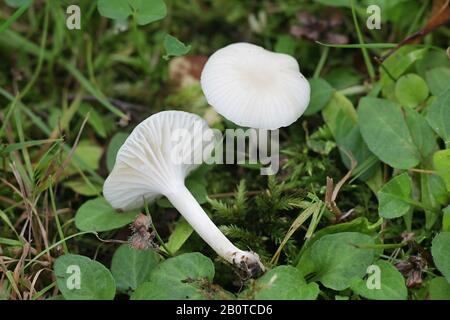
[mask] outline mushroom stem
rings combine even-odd
[[[213,248],[216,253],[230,263],[237,266],[253,275],[265,270],[257,254],[249,251],[243,251],[234,246],[211,220],[186,187],[182,185],[177,187],[174,191],[165,195],[168,199],[206,243]]]

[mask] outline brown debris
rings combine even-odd
[[[151,225],[151,221],[149,216],[140,213],[136,218],[131,225],[132,232],[133,232],[129,240],[130,245],[135,249],[139,250],[143,250],[158,249],[159,247],[154,240],[156,236],[156,231],[150,231]]]
[[[322,19],[321,19],[306,11],[299,11],[297,15],[298,24],[291,26],[290,32],[294,37],[303,38],[314,41],[318,41],[319,40],[327,43],[342,44],[346,44],[350,41],[346,35],[330,31],[342,25],[344,21],[342,14],[338,11],[334,12]]]
[[[423,281],[422,277],[422,273],[425,268],[427,264],[420,254],[418,255],[414,255],[410,256],[408,260],[402,261],[396,264],[395,266],[402,274],[406,279],[406,284],[408,288],[416,287],[420,285]]]
[[[176,57],[172,59],[169,64],[169,79],[172,85],[176,88],[183,88],[188,86],[199,82],[202,70],[208,58],[206,56],[196,55],[190,55],[186,56]]]

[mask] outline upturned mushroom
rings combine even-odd
[[[107,201],[116,209],[127,210],[140,208],[144,205],[144,201],[152,201],[163,194],[180,213],[207,244],[213,248],[217,254],[227,261],[252,275],[260,273],[264,268],[257,254],[253,252],[240,250],[230,242],[208,216],[186,187],[184,181],[187,175],[193,170],[200,165],[201,161],[193,161],[204,158],[205,150],[212,150],[214,139],[202,139],[202,135],[206,135],[210,129],[205,121],[197,115],[180,111],[164,111],[151,116],[139,124],[133,131],[119,150],[113,170],[107,178],[103,188],[103,193]]]
[[[259,46],[248,43],[236,43],[227,46],[215,52],[207,61],[201,75],[201,86],[208,102],[217,112],[229,120],[241,126],[262,129],[273,130],[290,125],[302,115],[308,106],[310,98],[310,85],[300,71],[298,62],[292,57],[286,54],[271,52]]]

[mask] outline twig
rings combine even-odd
[[[420,173],[427,174],[436,174],[437,172],[432,170],[420,169],[411,168],[411,169],[408,170],[408,171]]]
[[[346,216],[350,213],[343,215],[342,211],[337,207],[336,201],[338,194],[340,190],[345,183],[351,176],[353,171],[357,167],[357,162],[350,152],[348,152],[342,148],[340,149],[348,156],[351,161],[351,167],[345,176],[334,186],[333,179],[327,176],[326,186],[325,203],[328,209],[335,214],[335,221],[339,221],[343,219],[342,217]]]

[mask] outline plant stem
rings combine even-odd
[[[152,229],[155,233],[156,237],[160,243],[163,248],[169,256],[173,256],[173,254],[168,248],[165,244],[165,243],[160,236],[154,224],[150,214],[147,201],[144,198],[144,204],[145,212],[148,217],[150,217],[150,221]]]
[[[363,56],[367,69],[367,70],[372,81],[374,81],[375,77],[375,71],[373,65],[371,61],[368,53],[367,48],[362,47],[361,49]],[[353,19],[358,38],[360,44],[364,44],[363,36],[359,27],[358,22],[358,21],[355,10],[354,0],[351,0],[351,6]]]
[[[51,206],[52,204],[52,209],[56,224],[58,233],[62,242],[63,249],[65,254],[69,253],[69,251],[66,243],[64,234],[61,225],[58,214],[56,208],[56,204],[52,185],[50,184],[49,188],[48,188],[50,196]],[[50,177],[50,182],[52,179],[52,177]]]
[[[329,47],[325,47],[324,50],[323,50],[320,58],[314,73],[313,78],[318,78],[326,62],[328,55],[329,51]]]

